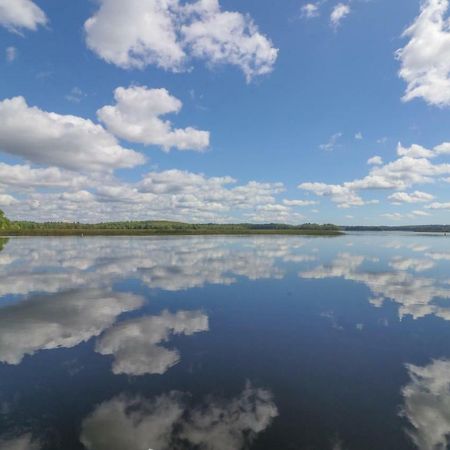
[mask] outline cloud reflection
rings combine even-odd
[[[316,259],[311,255],[298,252],[308,241],[304,238],[290,237],[261,237],[254,238],[223,237],[155,238],[83,238],[48,239],[42,238],[12,239],[0,256],[0,297],[12,294],[23,296],[32,293],[56,293],[72,289],[90,287],[94,288],[107,287],[118,280],[136,278],[149,287],[172,291],[178,291],[213,284],[229,285],[236,282],[239,276],[253,280],[275,278],[282,278],[285,274],[279,262],[306,262]]]
[[[118,323],[107,331],[97,342],[96,351],[104,355],[114,354],[113,373],[118,374],[140,375],[147,374],[162,374],[178,362],[180,357],[177,350],[168,349],[158,344],[167,342],[171,334],[183,334],[188,336],[203,331],[209,331],[208,316],[199,311],[179,311],[174,314],[164,310],[160,315],[139,318]]]
[[[407,432],[419,450],[440,450],[448,448],[450,441],[450,360],[435,360],[429,364],[423,367],[410,364],[407,367],[411,380],[402,390],[404,401],[402,415],[407,418],[411,425]]]
[[[10,438],[0,439],[0,450],[40,450],[41,448],[40,444],[32,438],[31,434],[25,434],[18,437]]]
[[[188,395],[178,392],[164,394],[152,399],[122,395],[100,404],[82,423],[81,441],[88,450],[145,450],[152,449],[165,450],[190,447],[200,448],[206,450],[239,450],[245,448],[252,442],[256,435],[266,429],[278,414],[277,408],[269,391],[248,384],[243,392],[235,398],[230,399],[208,398],[199,406],[192,408],[187,406]]]
[[[450,287],[447,281],[441,281],[430,277],[418,276],[409,271],[420,272],[430,269],[435,264],[425,259],[402,259],[395,256],[390,263],[391,271],[364,270],[364,263],[378,261],[364,256],[347,253],[340,253],[329,265],[321,265],[311,270],[299,272],[299,277],[307,279],[339,278],[365,284],[370,290],[373,296],[371,303],[375,306],[381,306],[386,299],[393,301],[399,305],[399,315],[401,319],[407,315],[411,316],[415,319],[430,315],[435,315],[446,320],[450,320],[450,305],[442,304],[435,302],[436,299],[450,299]]]
[[[45,349],[70,348],[99,335],[113,324],[119,315],[127,311],[139,308],[144,301],[141,297],[126,293],[117,293],[102,289],[92,289],[67,292],[44,297],[33,297],[24,301],[0,308],[0,361],[16,365],[20,363],[25,355],[33,355],[36,351]]]

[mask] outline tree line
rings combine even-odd
[[[309,223],[298,225],[293,225],[273,223],[261,224],[242,223],[232,224],[218,224],[214,223],[196,224],[172,221],[127,221],[105,222],[92,224],[77,222],[49,222],[9,221],[0,209],[0,229],[8,231],[14,234],[37,234],[41,232],[48,234],[72,234],[76,233],[109,234],[132,231],[137,233],[148,234],[221,234],[257,233],[266,234],[283,232],[288,234],[303,233],[311,234],[318,233],[338,233],[340,228],[335,225],[331,224],[320,225],[313,223]]]

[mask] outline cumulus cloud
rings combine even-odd
[[[382,165],[383,163],[383,161],[381,157],[379,156],[374,156],[370,158],[369,158],[367,162],[367,164],[372,165]]]
[[[407,86],[403,101],[409,101],[415,98],[421,98],[431,105],[445,106],[450,104],[450,33],[449,22],[447,16],[449,4],[448,0],[423,0],[420,13],[411,26],[406,29],[403,36],[410,39],[406,46],[398,50],[396,54],[401,64],[399,75],[406,81]]]
[[[237,184],[236,180],[228,176],[218,177],[208,177],[203,174],[173,169],[159,172],[155,171],[144,174],[139,181],[131,182],[121,181],[108,174],[96,174],[70,177],[69,171],[48,170],[49,179],[45,179],[45,172],[30,168],[16,168],[17,176],[9,178],[5,185],[11,190],[21,188],[22,201],[5,209],[9,217],[39,220],[71,220],[89,222],[120,220],[162,219],[195,222],[232,222],[250,220],[249,216],[259,210],[269,209],[267,220],[279,222],[298,223],[300,218],[292,206],[284,205],[279,197],[284,190],[283,183],[265,183],[253,181],[243,184]],[[82,210],[73,203],[79,191],[87,191],[92,194],[87,197]],[[34,177],[35,189],[24,190],[22,175],[29,173]],[[36,189],[41,182],[42,187],[54,186],[52,191]],[[67,175],[67,187],[63,188],[63,177]],[[2,186],[2,180],[0,180],[0,193]]]
[[[411,426],[407,431],[417,448],[425,450],[446,449],[450,443],[450,361],[443,359],[434,361],[423,367],[410,364],[406,366],[411,380],[402,390],[404,401],[402,416],[407,418]]]
[[[450,210],[450,202],[434,202],[429,205],[428,205],[424,207],[430,209],[435,210]]]
[[[114,355],[113,373],[118,374],[138,375],[151,374],[163,374],[171,367],[178,363],[180,357],[178,351],[166,348],[158,344],[167,343],[171,335],[179,335],[183,334],[188,336],[203,331],[209,331],[208,316],[199,311],[179,311],[174,314],[164,310],[160,315],[134,319],[119,323],[107,331],[96,344],[96,351],[102,355]]]
[[[176,447],[176,442],[183,439],[193,446],[207,450],[226,450],[247,448],[258,434],[270,426],[273,420],[279,414],[270,391],[247,384],[243,392],[234,398],[228,399],[210,397],[194,408],[186,406],[186,394],[174,391],[151,399],[121,395],[101,404],[82,422],[81,441],[88,450],[117,450],[125,448],[132,450],[155,448],[162,450],[169,450]]]
[[[19,164],[12,165],[3,163],[0,163],[0,186],[20,187],[24,188],[41,187],[62,187],[60,188],[77,187],[87,185],[89,181],[88,177],[77,173],[60,169],[55,167],[41,168],[33,168],[28,164],[23,165]]]
[[[335,28],[339,27],[343,19],[350,14],[351,10],[350,6],[348,4],[340,3],[339,2],[333,9],[330,16],[330,21],[333,27]]]
[[[142,305],[142,298],[129,294],[114,293],[106,290],[95,289],[93,290],[81,290],[57,294],[45,297],[35,297],[4,307],[0,311],[0,361],[15,365],[20,364],[25,355],[31,355],[40,350],[56,349],[60,347],[71,348],[98,335],[104,330],[112,325],[118,316],[124,312],[138,308]]]
[[[318,203],[319,202],[308,200],[294,200],[284,199],[283,202],[284,205],[289,206],[302,207],[314,205]]]
[[[398,204],[405,203],[414,203],[429,202],[433,200],[434,196],[430,194],[423,192],[419,191],[415,191],[410,193],[404,192],[397,192],[393,194],[388,197],[391,201]]]
[[[191,149],[201,151],[206,149],[209,145],[209,132],[200,130],[190,127],[183,129],[174,129],[170,121],[161,119],[161,116],[171,113],[178,113],[182,107],[181,101],[170,95],[166,89],[150,89],[144,86],[132,86],[128,88],[118,87],[113,94],[117,104],[113,106],[105,106],[97,111],[97,115],[111,133],[128,141],[142,143],[148,145],[157,145],[168,151],[172,148],[183,150]]]
[[[330,197],[333,202],[337,203],[340,208],[347,208],[366,205],[371,202],[366,202],[349,187],[342,185],[333,185],[322,183],[313,183],[308,182],[298,185],[299,188],[313,193],[322,197]]]
[[[272,71],[278,52],[269,39],[260,33],[257,27],[249,16],[236,12],[222,11],[218,0],[200,0],[191,3],[183,4],[176,0],[132,0],[125,3],[120,0],[101,0],[99,10],[85,22],[86,40],[88,47],[108,62],[123,68],[142,68],[152,64],[167,70],[178,71],[186,70],[189,60],[193,58],[204,60],[210,65],[229,64],[239,67],[244,73],[248,82],[255,76],[266,74]]]
[[[36,163],[41,163],[60,167],[71,170],[78,170],[109,171],[119,168],[129,168],[145,162],[143,155],[131,150],[121,147],[115,138],[100,126],[87,119],[69,115],[62,115],[44,111],[36,107],[29,107],[22,96],[0,101],[0,151],[19,156]]]
[[[367,176],[340,184],[329,184],[317,182],[302,182],[298,187],[321,196],[328,196],[341,207],[360,206],[372,203],[375,201],[364,201],[357,192],[364,190],[404,190],[418,184],[430,184],[450,173],[450,163],[434,163],[433,159],[450,154],[450,146],[447,142],[430,149],[415,145],[408,148],[399,144],[397,148],[398,158],[391,162],[383,163],[378,158],[374,161],[379,164],[374,165]],[[413,194],[397,193],[390,197],[396,201],[432,201],[431,195],[416,190]],[[373,157],[370,162],[374,163]]]
[[[22,29],[35,30],[40,26],[47,24],[47,18],[44,12],[31,0],[0,0],[0,24],[8,29],[8,30],[17,32]]]
[[[9,206],[14,205],[18,203],[18,200],[14,197],[8,194],[6,194],[0,193],[0,205],[3,206]]]

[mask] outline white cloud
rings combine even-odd
[[[409,147],[404,147],[399,143],[397,147],[397,155],[402,156],[413,158],[424,158],[428,159],[437,156],[437,152],[432,150],[427,149],[419,145],[414,144]]]
[[[331,198],[333,202],[337,203],[339,207],[346,208],[357,206],[362,206],[367,204],[362,198],[349,188],[343,185],[331,185],[323,183],[310,183],[303,183],[298,186],[299,188],[313,193],[319,196]]]
[[[171,367],[178,363],[180,357],[178,351],[166,348],[160,344],[168,342],[171,335],[178,335],[183,334],[188,336],[203,331],[209,331],[208,316],[198,311],[179,311],[174,314],[164,310],[160,315],[133,319],[117,324],[107,331],[96,344],[96,351],[104,355],[113,355],[114,359],[112,371],[116,374],[126,374],[135,376],[147,374],[163,374]]]
[[[327,143],[323,144],[322,144],[318,147],[323,150],[330,151],[334,150],[338,145],[338,142],[340,138],[344,135],[340,132],[333,134],[330,138]]]
[[[445,142],[435,147],[433,150],[436,156],[443,155],[450,155],[450,144],[449,142]]]
[[[429,205],[425,206],[426,208],[436,210],[450,210],[450,202],[434,202]]]
[[[56,167],[40,168],[32,168],[29,164],[22,165],[18,164],[14,165],[5,164],[0,162],[0,186],[19,187],[29,189],[35,187],[56,187],[65,188],[72,187],[76,188],[84,185],[88,185],[89,181],[88,177],[70,171],[62,170]]]
[[[0,151],[25,158],[36,163],[42,163],[75,170],[110,171],[117,168],[129,168],[145,162],[144,156],[136,152],[121,147],[115,138],[100,126],[87,119],[69,115],[60,115],[56,113],[47,112],[35,107],[28,106],[23,96],[0,101]]]
[[[361,140],[363,139],[363,135],[362,132],[357,132],[354,137],[357,140]]]
[[[99,405],[82,423],[81,441],[88,450],[139,450],[152,448],[160,450],[169,450],[177,447],[176,443],[181,439],[185,440],[193,447],[208,450],[223,450],[247,448],[258,434],[269,427],[278,412],[271,393],[265,389],[255,388],[248,384],[242,393],[231,399],[222,399],[211,396],[194,407],[186,407],[186,394],[174,391],[151,399],[139,397],[118,396]],[[105,434],[105,423],[108,427],[108,433]]]
[[[314,205],[318,203],[319,202],[307,200],[292,200],[284,199],[283,202],[284,205],[288,206],[301,207]]]
[[[95,196],[90,192],[85,190],[79,190],[81,191],[71,192],[65,192],[61,194],[60,199],[64,201],[76,203],[87,203],[91,202],[95,200]]]
[[[411,193],[402,192],[398,192],[393,194],[388,197],[392,202],[397,203],[415,203],[428,202],[433,200],[434,196],[430,194],[423,192],[419,191],[415,191]]]
[[[36,30],[40,26],[47,24],[47,18],[44,12],[31,0],[0,0],[0,24],[11,31],[18,31],[22,29]]]
[[[18,54],[17,49],[16,47],[10,46],[8,48],[7,46],[5,53],[6,61],[9,63],[11,63],[16,60]]]
[[[416,210],[412,211],[412,213],[415,217],[416,216],[423,217],[430,216],[430,214],[424,211],[420,210]]]
[[[193,222],[231,222],[254,221],[249,215],[266,209],[266,220],[272,222],[298,223],[301,218],[290,206],[283,204],[279,197],[285,190],[282,183],[266,183],[251,181],[245,184],[237,184],[236,180],[228,176],[218,177],[208,177],[202,174],[179,170],[154,171],[144,174],[140,181],[132,182],[120,181],[110,174],[94,174],[87,176],[55,168],[37,169],[25,165],[9,166],[0,164],[0,174],[5,173],[5,185],[8,189],[8,194],[20,194],[22,198],[20,202],[4,209],[10,217],[31,220],[65,220],[91,222],[118,220],[166,219]],[[81,210],[76,202],[80,195],[78,191],[85,191],[83,207]],[[25,179],[30,175],[30,185]],[[3,180],[0,179],[0,194]],[[7,174],[10,167],[12,174]]]
[[[124,68],[143,68],[150,64],[154,64],[164,69],[175,71],[186,70],[186,66],[190,58],[199,58],[212,65],[221,64],[229,64],[237,66],[243,71],[248,81],[256,76],[268,73],[272,70],[277,57],[278,50],[274,48],[270,40],[260,33],[250,17],[236,12],[222,11],[217,0],[199,0],[192,3],[182,4],[177,0],[130,0],[125,3],[121,0],[101,0],[99,10],[85,24],[87,46],[106,61]]]
[[[350,14],[351,10],[349,4],[339,3],[334,7],[330,16],[330,19],[332,26],[336,28],[340,26],[341,22],[344,18]]]
[[[392,162],[379,164],[371,168],[369,174],[363,178],[338,184],[330,184],[314,182],[301,183],[298,187],[321,196],[328,196],[341,207],[358,206],[373,203],[374,201],[365,201],[358,195],[358,191],[379,189],[392,190],[403,190],[418,184],[429,184],[446,175],[450,174],[450,163],[439,163],[433,164],[432,159],[449,154],[450,146],[447,142],[430,149],[415,145],[405,149],[399,144],[397,150],[398,158]],[[404,193],[393,196],[410,199]],[[418,195],[424,200],[423,193]],[[380,162],[377,158],[376,162]]]
[[[381,157],[379,156],[374,156],[370,158],[369,158],[367,162],[367,164],[372,165],[382,165],[383,163],[383,161]]]
[[[181,44],[178,41],[177,30],[174,23],[178,14],[177,9],[179,8],[177,0],[130,0],[126,2],[119,0],[101,0],[99,10],[85,22],[86,40],[88,47],[108,62],[123,68],[143,68],[151,63],[166,69],[181,70],[186,56]]]
[[[449,5],[448,0],[423,0],[420,13],[411,26],[404,32],[404,36],[410,39],[407,45],[403,48],[398,50],[396,54],[401,64],[399,75],[407,82],[407,88],[402,100],[409,101],[415,98],[421,98],[431,105],[445,106],[450,104],[450,29],[447,14]]]
[[[404,401],[402,415],[409,420],[411,427],[408,432],[417,448],[425,450],[443,449],[448,447],[450,431],[450,361],[442,359],[433,361],[429,364],[423,367],[410,364],[406,365],[411,380],[402,390]]]
[[[10,206],[15,204],[18,202],[16,198],[8,194],[4,194],[0,193],[0,205],[3,206]]]
[[[150,89],[144,86],[134,86],[127,88],[119,87],[114,92],[115,106],[106,106],[97,111],[97,116],[106,126],[109,131],[119,137],[132,142],[142,143],[148,145],[157,145],[168,151],[174,147],[180,150],[186,150],[190,149],[201,151],[206,149],[209,145],[209,132],[201,131],[191,127],[183,129],[174,129],[170,121],[161,120],[161,116],[171,113],[178,113],[182,107],[181,101],[170,95],[166,89]]]
[[[257,207],[258,212],[259,211],[273,213],[277,213],[281,214],[285,213],[289,211],[289,207],[285,205],[279,204],[272,204],[268,203],[270,204],[261,205]]]
[[[320,12],[319,11],[319,4],[317,3],[307,3],[301,7],[301,13],[302,17],[309,18],[313,18],[319,16]]]

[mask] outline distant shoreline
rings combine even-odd
[[[43,229],[38,230],[0,230],[0,237],[17,237],[21,236],[28,237],[38,236],[47,237],[80,236],[127,236],[129,237],[138,236],[231,236],[284,235],[299,236],[326,236],[330,237],[344,235],[345,233],[341,231],[329,230],[237,230],[233,231],[215,230],[194,230],[176,231],[134,230],[126,230],[96,229],[92,230],[86,229],[82,230],[78,229],[59,230]]]

